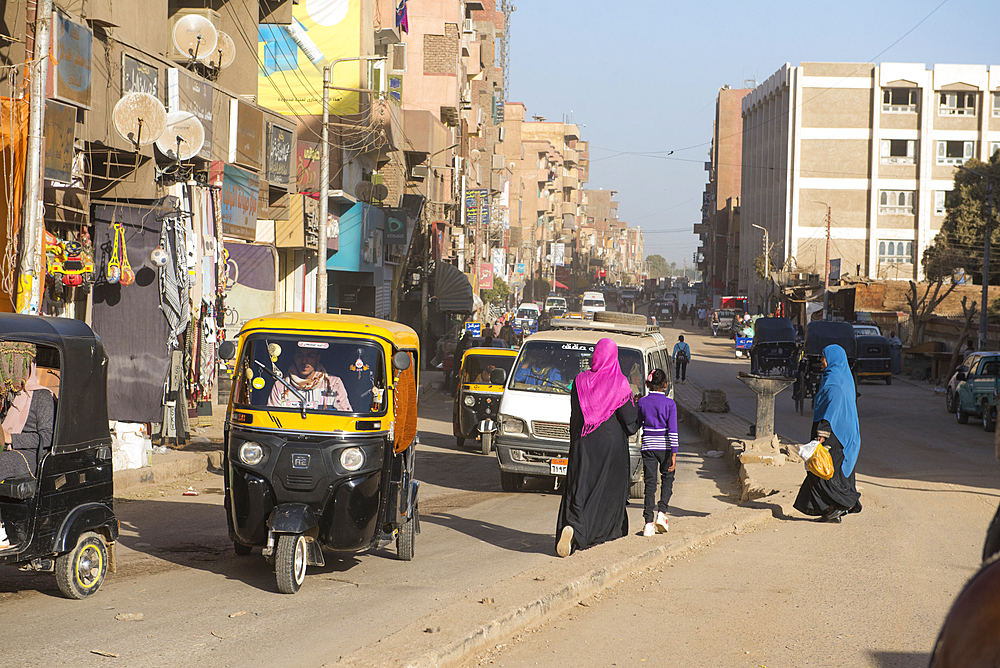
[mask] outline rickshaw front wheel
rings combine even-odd
[[[281,534],[278,539],[275,560],[275,568],[277,585],[279,592],[287,594],[293,594],[297,592],[304,581],[307,563],[307,548],[305,536],[298,534]]]
[[[107,547],[102,537],[93,531],[82,534],[73,550],[57,557],[55,568],[57,586],[63,595],[72,599],[83,599],[95,593],[100,587],[106,576],[109,564]]]
[[[396,540],[397,556],[399,560],[406,561],[410,561],[414,558],[415,544],[415,524],[416,508],[414,508],[414,515],[397,530]]]
[[[481,436],[481,450],[484,455],[489,455],[492,450],[492,433],[488,432],[484,432]]]

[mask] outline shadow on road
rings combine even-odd
[[[928,664],[930,660],[930,652],[877,652],[873,651],[870,654],[875,666],[882,668],[925,668]]]
[[[521,531],[492,523],[445,513],[439,513],[432,515],[421,515],[421,522],[433,523],[465,534],[469,536],[503,549],[528,554],[553,554],[555,523],[556,519],[553,515],[553,533],[538,534]]]

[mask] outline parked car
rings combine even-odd
[[[970,416],[980,417],[984,431],[994,431],[996,425],[997,409],[997,394],[1000,389],[1000,352],[989,353],[983,352],[971,355],[966,360],[964,366],[969,370],[956,372],[954,377],[956,381],[953,393],[956,418],[959,424],[967,424]]]
[[[878,327],[872,324],[854,324],[855,336],[859,337],[862,336],[882,336],[881,332]]]

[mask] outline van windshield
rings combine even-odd
[[[605,304],[603,300],[585,299],[583,302],[583,306],[600,307],[604,306]]]
[[[543,341],[529,341],[525,343],[511,378],[509,389],[532,391],[554,394],[569,394],[577,374],[590,368],[590,361],[596,344],[590,343]],[[618,353],[620,366],[631,386],[634,394],[641,394],[643,371],[641,352],[619,346]]]
[[[372,343],[318,336],[274,335],[254,335],[246,340],[235,380],[235,405],[261,409],[301,411],[304,400],[306,410],[367,415],[382,413],[386,408],[386,378],[382,348]]]

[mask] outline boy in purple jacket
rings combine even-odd
[[[675,472],[678,446],[677,411],[675,402],[664,394],[667,381],[665,371],[655,368],[646,379],[649,393],[638,401],[638,424],[643,427],[641,450],[645,478],[644,537],[667,532],[669,527],[666,513],[671,495]],[[655,505],[658,468],[660,473],[661,491],[659,503]]]

